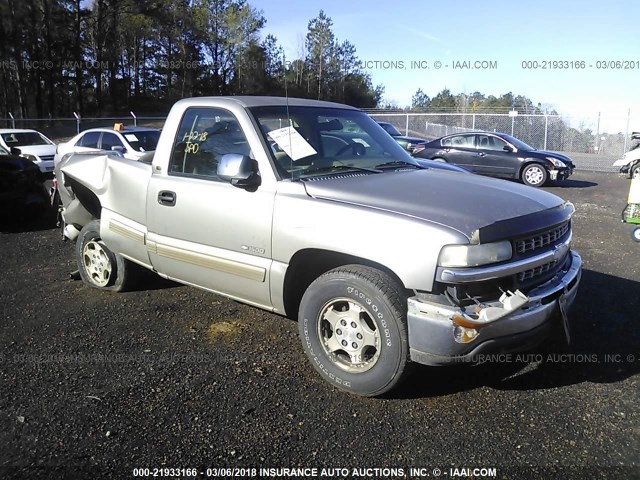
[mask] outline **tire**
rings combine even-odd
[[[436,157],[431,160],[438,162],[447,163],[445,159],[441,157]]]
[[[548,174],[545,168],[539,164],[533,163],[528,165],[522,170],[521,175],[521,179],[524,184],[534,187],[539,187],[543,186],[546,182],[548,178]]]
[[[76,259],[80,275],[84,283],[96,289],[118,292],[126,290],[132,264],[120,255],[109,250],[100,237],[100,220],[94,220],[83,227],[78,237],[76,245]]]
[[[640,227],[635,227],[631,232],[631,237],[634,241],[639,242],[640,242]]]
[[[630,178],[632,179],[640,177],[640,164],[637,165],[631,169],[629,177]]]
[[[308,288],[302,298],[299,313],[299,329],[303,347],[313,366],[324,379],[339,389],[362,396],[378,396],[390,390],[407,375],[409,351],[406,318],[406,299],[400,286],[389,275],[373,268],[357,265],[347,265],[330,271],[317,278]]]

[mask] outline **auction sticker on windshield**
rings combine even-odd
[[[289,126],[268,132],[268,136],[272,138],[283,151],[294,161],[313,155],[317,153],[315,150],[293,127]]]

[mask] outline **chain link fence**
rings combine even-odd
[[[99,117],[49,118],[45,119],[29,118],[8,118],[0,119],[0,128],[33,129],[42,133],[56,143],[64,142],[80,132],[91,128],[106,127],[112,128],[115,123],[121,123],[125,126],[130,127],[136,126],[141,127],[145,127],[162,128],[166,117],[151,117],[149,116],[139,117],[131,115],[127,116],[104,117]]]
[[[477,130],[501,132],[509,134],[538,149],[555,151],[566,154],[572,158],[577,168],[592,171],[616,172],[617,168],[612,166],[614,161],[622,157],[631,142],[629,128],[625,133],[611,134],[598,132],[597,126],[582,122],[580,126],[572,126],[572,118],[558,115],[507,114],[451,113],[379,113],[369,112],[370,116],[376,120],[390,123],[406,135],[421,137],[432,140],[445,135]]]
[[[611,166],[616,159],[621,158],[631,142],[629,128],[623,133],[611,134],[599,132],[595,122],[574,126],[570,117],[554,115],[541,115],[519,114],[513,117],[509,114],[463,113],[423,113],[401,112],[392,113],[369,111],[369,115],[376,120],[390,123],[407,135],[425,138],[431,140],[446,135],[474,130],[493,131],[508,133],[536,148],[564,153],[571,157],[578,168],[593,171],[616,172],[617,168]],[[0,128],[26,128],[38,130],[57,143],[68,140],[79,132],[90,128],[103,127],[112,127],[114,123],[122,123],[126,126],[142,126],[162,128],[166,117],[137,116],[132,111],[129,115],[95,118],[85,118],[81,117],[69,118],[28,119],[8,118],[0,119]]]

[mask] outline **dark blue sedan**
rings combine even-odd
[[[497,132],[468,132],[444,136],[424,145],[424,149],[414,152],[413,156],[458,165],[478,174],[496,177],[514,179],[531,186],[538,187],[543,185],[549,180],[564,180],[572,174],[575,167],[571,159],[564,155],[554,152],[538,150],[516,138],[506,134]]]

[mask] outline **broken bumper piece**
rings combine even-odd
[[[453,306],[424,301],[417,297],[411,297],[408,301],[408,326],[411,359],[416,362],[429,365],[438,365],[467,362],[474,362],[474,356],[496,351],[521,351],[534,346],[544,339],[554,319],[560,319],[560,302],[567,308],[574,302],[581,275],[582,260],[578,254],[572,251],[570,266],[545,283],[528,292],[527,296],[518,291],[504,293],[499,301],[471,308],[471,314]]]

